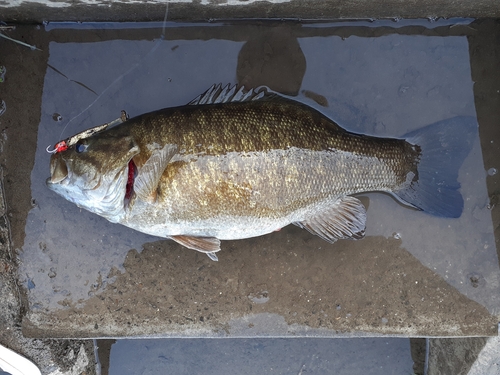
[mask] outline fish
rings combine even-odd
[[[477,129],[475,117],[459,116],[443,120],[408,133],[398,138],[382,138],[349,132],[323,113],[305,104],[271,91],[219,84],[213,86],[186,105],[162,109],[130,118],[122,113],[119,121],[89,129],[56,144],[50,159],[50,176],[46,182],[48,188],[74,204],[109,220],[147,234],[171,239],[188,248],[205,253],[213,260],[218,260],[217,253],[221,248],[221,241],[251,238],[271,233],[292,223],[331,243],[343,239],[360,239],[364,237],[366,226],[366,208],[355,195],[368,192],[388,193],[405,206],[439,217],[456,218],[461,216],[464,204],[457,179],[460,167],[470,151]]]

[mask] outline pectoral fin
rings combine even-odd
[[[171,159],[177,151],[177,146],[168,144],[161,149],[154,151],[150,157],[139,170],[134,183],[134,191],[139,198],[145,201],[155,201],[157,188],[161,177]]]
[[[325,240],[332,243],[339,239],[359,239],[364,237],[366,218],[366,209],[359,199],[349,196],[345,196],[337,200],[334,204],[324,211],[303,221],[292,223],[307,230],[311,233],[316,235]]]
[[[190,249],[205,253],[209,256],[211,260],[217,261],[218,259],[214,252],[220,251],[220,240],[214,237],[199,237],[179,235],[177,236],[171,236],[170,238],[180,244]]]

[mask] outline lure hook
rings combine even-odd
[[[50,144],[46,149],[46,151],[51,154],[64,151],[68,149],[68,145],[66,141],[61,141],[54,146],[54,150],[49,150],[50,146]]]
[[[49,149],[51,146],[50,144],[48,147],[47,145],[46,151],[47,153],[52,154],[56,153],[57,151],[57,150],[55,147],[53,150],[49,150]]]

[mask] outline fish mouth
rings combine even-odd
[[[58,155],[54,155],[51,160],[50,167],[50,171],[51,177],[47,181],[47,183],[56,184],[61,182],[68,177],[68,167],[65,161]]]

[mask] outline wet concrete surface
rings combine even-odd
[[[41,94],[46,66],[46,52],[35,53],[28,49],[2,39],[0,44],[2,52],[0,65],[7,66],[7,71],[0,86],[0,96],[6,104],[6,112],[0,118],[2,133],[0,139],[0,150],[2,157],[2,184],[0,201],[0,343],[5,346],[28,358],[36,364],[44,375],[79,374],[84,372],[88,375],[95,374],[95,367],[92,342],[81,340],[59,340],[26,338],[22,333],[21,324],[27,309],[27,302],[24,289],[18,282],[17,272],[19,264],[16,250],[12,245],[24,239],[24,233],[15,230],[25,225],[26,211],[31,207],[31,196],[25,189],[13,189],[12,185],[29,187],[34,154],[30,156],[25,152],[26,148],[34,147],[36,140],[36,125],[39,121]],[[29,27],[11,32],[15,38],[22,39],[26,35],[31,42],[34,35],[39,45],[42,38],[36,27]],[[5,161],[8,157],[19,161],[14,168],[6,168]]]
[[[258,242],[258,250],[247,250],[254,259],[252,263],[241,260],[236,250],[225,249],[225,268],[223,274],[217,269],[218,264],[207,263],[204,255],[186,251],[169,242],[146,245],[140,254],[133,250],[128,253],[124,266],[126,272],[117,274],[114,282],[96,296],[89,298],[81,308],[64,301],[65,309],[58,309],[50,314],[50,321],[44,321],[45,315],[29,314],[24,323],[25,332],[35,336],[69,337],[168,336],[327,336],[350,332],[353,336],[367,332],[419,336],[427,335],[446,336],[490,335],[495,333],[495,321],[481,305],[469,300],[452,288],[438,276],[421,266],[417,260],[400,248],[395,251],[364,251],[356,247],[334,253],[325,249],[306,254],[273,249],[266,238]],[[286,230],[276,236],[286,243],[306,241],[301,231]],[[373,249],[382,248],[387,249],[396,240],[372,239],[369,244]],[[184,269],[183,275],[170,276],[180,267]],[[336,283],[327,283],[334,271]],[[337,265],[333,269],[324,265],[335,261]],[[348,265],[351,260],[359,265],[354,269]],[[366,275],[358,280],[354,273]],[[283,292],[288,288],[295,288],[294,292]]]
[[[1,302],[0,307],[0,344],[11,349],[34,362],[41,370],[42,374],[60,375],[65,374],[80,374],[83,370],[88,375],[95,374],[94,353],[92,341],[74,340],[32,339],[24,336],[21,331],[22,318],[24,311],[23,301],[15,273],[17,266],[16,260],[12,256],[9,240],[9,230],[8,219],[5,210],[4,194],[2,190],[0,194],[0,219],[1,223],[0,232],[0,295]],[[8,358],[1,358],[7,361]]]
[[[85,24],[81,30],[51,24],[47,31],[53,36],[65,35],[63,43],[51,42],[42,98],[42,108],[31,187],[33,206],[28,214],[19,275],[28,292],[29,310],[23,326],[27,334],[62,337],[173,336],[239,336],[270,335],[269,326],[274,335],[334,335],[367,332],[383,334],[458,336],[495,334],[498,309],[498,263],[487,193],[486,179],[479,139],[464,164],[459,177],[466,203],[461,219],[439,219],[401,206],[388,196],[373,193],[363,197],[368,207],[367,236],[363,241],[340,241],[332,246],[296,228],[287,227],[281,232],[254,239],[223,243],[218,264],[173,243],[140,234],[81,210],[48,191],[44,185],[48,169],[46,146],[85,129],[116,118],[122,108],[132,116],[167,106],[183,105],[214,82],[243,83],[253,88],[264,83],[324,112],[351,131],[382,136],[398,136],[433,122],[458,115],[475,115],[467,36],[411,36],[394,33],[379,37],[338,37],[338,25],[183,25],[167,24],[168,28],[144,29],[145,34],[157,37],[144,40],[139,26],[125,30],[114,24],[98,31]],[[93,43],[72,43],[67,34],[78,36]],[[377,28],[372,24],[362,24],[366,29]]]
[[[437,338],[430,340],[429,355],[429,375],[443,375],[448,374],[465,375],[469,374],[470,369],[478,355],[486,344],[488,338],[478,338],[471,340],[470,338],[458,339]]]
[[[293,336],[346,336],[390,334],[410,336],[495,336],[498,318],[498,262],[495,235],[498,228],[496,205],[488,205],[498,174],[486,172],[495,166],[496,148],[485,149],[485,144],[498,145],[498,136],[491,124],[481,128],[491,117],[479,120],[480,137],[460,173],[466,205],[463,217],[456,221],[437,219],[402,207],[385,195],[371,194],[363,198],[368,207],[368,237],[359,242],[341,241],[331,246],[299,229],[291,227],[258,239],[224,242],[219,263],[167,241],[149,237],[109,223],[75,207],[47,191],[42,183],[48,175],[48,158],[44,147],[79,131],[116,118],[122,108],[134,115],[167,106],[184,104],[215,82],[262,84],[260,72],[270,78],[267,84],[276,90],[298,95],[298,100],[317,107],[351,130],[384,136],[398,136],[432,122],[455,115],[494,114],[496,101],[486,94],[483,101],[474,96],[471,75],[490,70],[469,64],[469,45],[477,34],[478,26],[439,26],[413,36],[404,26],[402,32],[372,27],[350,29],[327,25],[304,27],[297,25],[224,30],[223,26],[167,28],[161,41],[162,27],[148,30],[123,30],[116,26],[106,30],[47,29],[20,28],[12,35],[40,47],[44,51],[30,51],[21,46],[5,45],[10,52],[1,63],[7,66],[5,114],[0,119],[3,129],[2,159],[14,247],[20,258],[12,267],[27,292],[24,301],[24,334],[37,337],[101,337],[146,336],[160,337]],[[279,58],[290,51],[289,65]],[[476,41],[475,53],[481,55],[481,44]],[[498,25],[489,24],[489,36]],[[263,50],[259,41],[270,41]],[[486,101],[492,109],[484,111]]]
[[[408,339],[383,339],[366,338],[348,340],[326,339],[227,339],[223,340],[211,339],[134,340],[118,340],[111,348],[109,370],[103,374],[158,374],[162,373],[189,374],[228,374],[241,375],[261,373],[266,374],[309,374],[316,375],[333,374],[344,375],[385,374],[390,375],[415,374]]]

